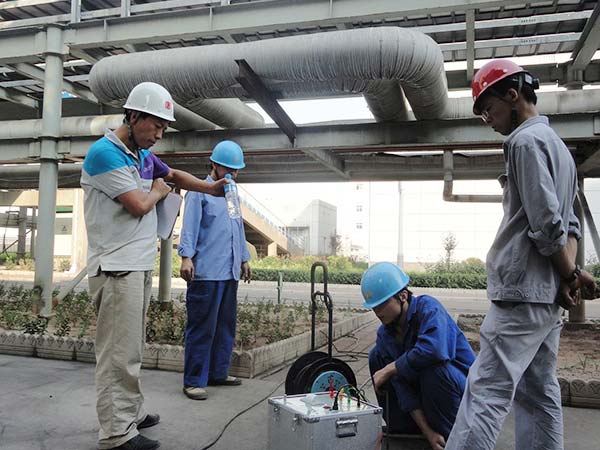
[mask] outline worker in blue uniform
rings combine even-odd
[[[388,433],[412,434],[422,432],[434,450],[442,450],[452,428],[464,390],[467,375],[475,356],[464,335],[438,300],[428,295],[414,296],[408,288],[409,278],[398,266],[388,262],[382,262],[374,265],[365,272],[361,281],[361,290],[365,301],[364,306],[373,310],[382,323],[378,330],[376,344],[369,354],[369,366],[379,404],[383,407]]]
[[[228,375],[228,371],[236,333],[237,304],[237,291],[240,278],[247,282],[251,280],[250,257],[247,247],[242,217],[233,218],[229,215],[225,198],[189,191],[185,198],[185,209],[178,253],[182,259],[180,275],[188,284],[186,295],[187,322],[185,334],[184,381],[183,393],[192,400],[203,400],[207,398],[206,385],[236,386],[241,384],[241,380]],[[228,174],[235,180],[239,171],[245,167],[242,148],[234,141],[221,141],[214,147],[211,157],[211,173],[205,180],[214,181],[222,179]]]

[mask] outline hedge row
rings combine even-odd
[[[486,274],[460,273],[409,273],[411,280],[410,285],[416,287],[447,288],[476,289],[486,289]],[[310,272],[301,270],[252,269],[253,279],[263,281],[277,281],[281,271],[284,282],[310,282]],[[360,284],[363,271],[328,271],[328,283],[341,284]],[[317,269],[317,282],[321,283],[321,269]]]

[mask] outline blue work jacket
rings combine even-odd
[[[400,336],[396,328],[392,325],[381,325],[377,331],[376,349],[386,360],[394,361],[400,381],[397,385],[402,388],[402,410],[411,411],[419,407],[420,403],[420,395],[426,395],[427,386],[418,385],[420,371],[437,366],[449,365],[466,376],[475,358],[474,354],[465,336],[438,300],[428,295],[412,296],[409,304],[404,335]]]
[[[247,248],[243,222],[242,218],[233,219],[229,217],[225,198],[197,192],[190,191],[186,194],[182,229],[178,249],[178,254],[183,257],[188,257],[192,259],[195,271],[194,280],[216,281],[233,280],[239,281],[242,262],[249,261],[250,256]],[[205,181],[213,182],[212,178],[208,176]]]

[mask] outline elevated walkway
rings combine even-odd
[[[260,254],[272,256],[288,254],[295,255],[302,255],[301,245],[293,240],[286,232],[282,224],[278,226],[269,214],[259,207],[250,199],[241,196],[241,207],[244,220],[247,241],[255,247]],[[27,207],[37,207],[39,203],[38,191],[30,190],[26,191],[18,191],[0,192],[0,206]],[[56,206],[74,206],[73,222],[77,221],[75,205],[76,204],[77,190],[69,189],[58,189]],[[19,227],[19,220],[17,214],[0,213],[0,226],[7,227]],[[35,219],[29,216],[27,220],[27,228],[33,228]],[[176,229],[181,227],[181,214]]]

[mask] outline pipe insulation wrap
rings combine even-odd
[[[435,41],[421,32],[395,27],[380,27],[328,32],[243,43],[179,48],[112,56],[103,59],[94,65],[90,74],[90,86],[94,94],[104,103],[123,102],[132,88],[141,81],[154,81],[166,87],[177,102],[218,124],[224,125],[203,113],[199,99],[243,98],[247,95],[236,79],[239,72],[235,59],[245,59],[270,90],[279,98],[308,97],[315,93],[328,96],[364,93],[377,121],[397,120],[405,116],[405,106],[400,85],[417,119],[432,119],[444,117],[447,101],[447,88],[442,53]]]

